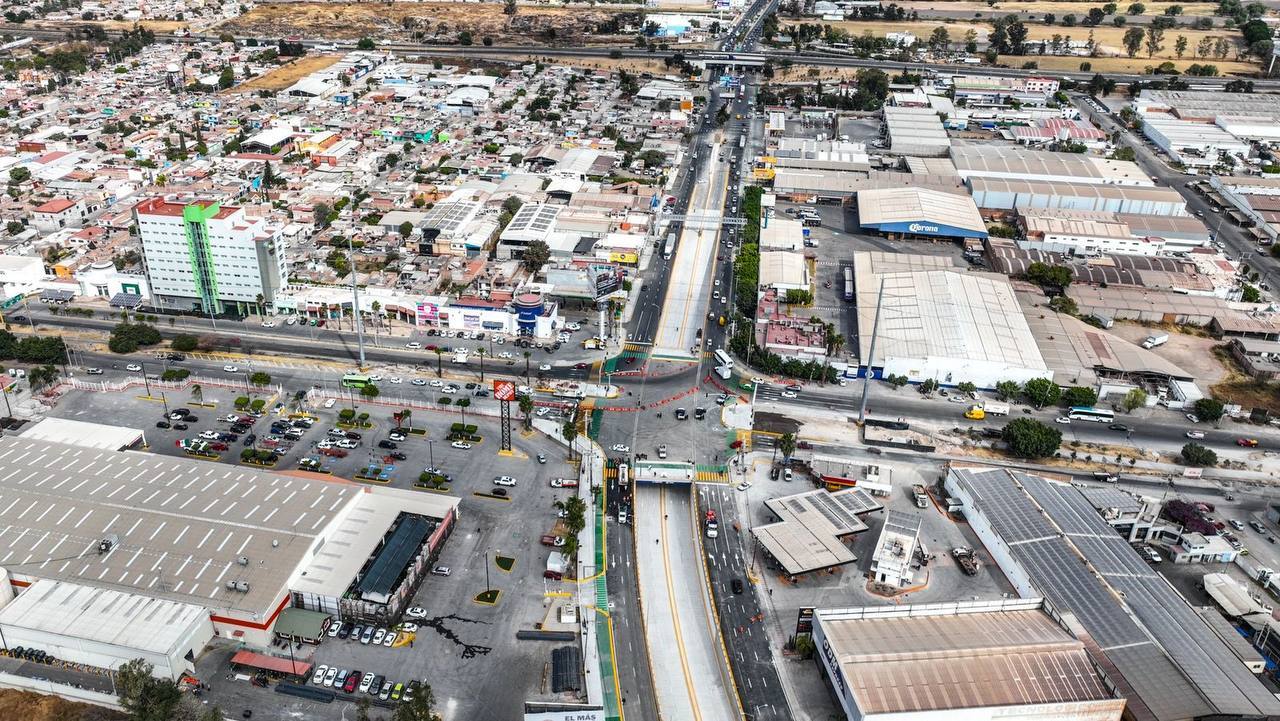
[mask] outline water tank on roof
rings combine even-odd
[[[522,292],[513,298],[513,306],[516,312],[519,330],[529,333],[533,333],[536,327],[536,320],[544,311],[544,300],[542,294],[538,292]]]

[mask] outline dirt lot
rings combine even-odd
[[[1144,339],[1156,333],[1167,332],[1170,338],[1167,343],[1152,350],[1156,354],[1179,367],[1196,378],[1197,382],[1203,387],[1208,387],[1224,379],[1228,375],[1228,370],[1211,351],[1218,342],[1212,338],[1178,333],[1171,329],[1162,329],[1135,323],[1118,322],[1107,332],[1131,342],[1140,344]]]
[[[244,93],[262,90],[278,91],[288,87],[310,74],[328,67],[342,58],[341,54],[322,54],[320,55],[308,55],[290,62],[266,74],[259,76],[226,91],[230,93]]]
[[[497,44],[543,44],[549,40],[560,42],[609,42],[618,36],[595,35],[597,26],[619,13],[636,12],[635,6],[561,7],[532,7],[522,5],[515,16],[503,15],[501,3],[449,3],[445,2],[342,4],[293,2],[258,5],[246,14],[222,24],[217,28],[237,34],[274,37],[296,35],[348,40],[363,38],[405,39],[411,31],[427,32],[426,40],[454,41],[461,31],[470,31],[478,45],[483,37],[492,37]]]
[[[999,12],[1053,13],[1059,17],[1069,13],[1074,13],[1080,16],[1087,14],[1088,8],[1102,5],[1094,0],[1014,1],[999,1],[990,7],[984,2],[961,0],[953,2],[925,2],[921,0],[906,0],[898,3],[909,11],[914,10],[922,12],[926,10],[965,10],[984,13]],[[1216,5],[1208,3],[1144,2],[1147,14],[1161,14],[1168,5],[1181,5],[1184,16],[1212,15]],[[1122,13],[1129,3],[1118,3]]]
[[[23,721],[122,721],[126,718],[124,714],[108,709],[86,704],[73,703],[57,697],[9,689],[0,689],[0,719],[23,719]]]
[[[1185,29],[1166,30],[1164,37],[1164,49],[1150,59],[1143,48],[1132,60],[1125,55],[1122,38],[1128,28],[1101,26],[1095,28],[1050,26],[1027,23],[1029,42],[1051,40],[1054,34],[1075,40],[1086,40],[1092,28],[1101,56],[1112,56],[1095,58],[1068,56],[1027,56],[1024,61],[1036,61],[1042,69],[1078,69],[1080,63],[1086,61],[1093,63],[1093,70],[1142,72],[1145,66],[1171,61],[1181,68],[1196,62],[1214,64],[1223,72],[1255,71],[1257,66],[1230,60],[1198,59],[1193,56],[1200,39],[1224,37],[1230,42],[1233,56],[1239,40],[1239,34],[1228,30],[1200,31]],[[882,36],[888,32],[911,32],[921,39],[927,39],[937,25],[945,27],[953,44],[962,44],[966,31],[973,29],[980,43],[986,40],[992,29],[990,23],[929,21],[905,22],[877,22],[845,21],[831,24],[858,36],[869,30],[873,35]],[[1188,50],[1182,61],[1177,61],[1173,45],[1180,34],[1188,39]],[[1024,58],[1002,55],[1001,61],[1011,65],[1022,62]]]

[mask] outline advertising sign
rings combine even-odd
[[[504,401],[510,401],[515,399],[516,393],[516,386],[514,382],[503,380],[494,380],[492,393],[495,400]]]

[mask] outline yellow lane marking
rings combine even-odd
[[[674,585],[669,562],[669,555],[665,522],[660,525],[661,530],[660,535],[668,595],[668,599],[680,662],[685,679],[688,694],[695,720],[700,721],[702,717],[691,677],[682,634],[679,614],[676,608]],[[660,492],[660,507],[664,521],[667,515],[665,502],[666,489],[662,488]]]

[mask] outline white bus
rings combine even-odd
[[[1092,421],[1096,422],[1109,423],[1114,422],[1114,413],[1108,410],[1091,407],[1071,407],[1068,413],[1068,418],[1075,420]]]
[[[731,377],[734,364],[733,360],[724,349],[716,349],[713,354],[716,364],[716,371],[721,378],[727,380]]]
[[[673,232],[667,236],[663,250],[663,258],[669,261],[672,257],[675,249],[676,241],[676,236]]]

